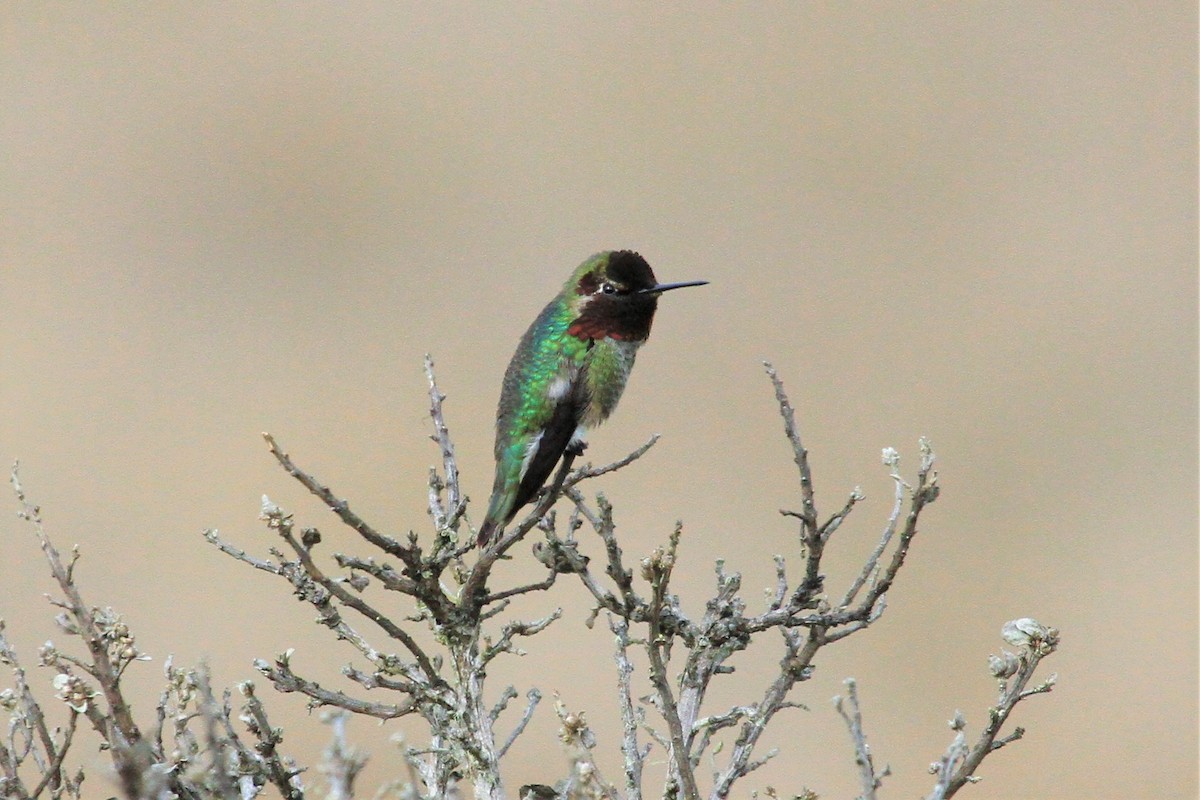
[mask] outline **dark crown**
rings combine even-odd
[[[651,268],[645,259],[636,252],[627,250],[613,251],[609,257],[605,272],[608,279],[629,291],[635,292],[650,288],[656,285],[657,281]]]

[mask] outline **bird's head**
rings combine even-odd
[[[640,254],[626,250],[601,252],[591,257],[578,267],[564,287],[563,294],[574,317],[567,332],[581,339],[597,339],[607,337],[624,341],[643,341],[648,337],[658,298],[663,292],[684,287],[704,285],[708,281],[692,281],[662,284],[658,282],[650,266]]]

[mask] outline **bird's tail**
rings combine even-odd
[[[516,509],[513,502],[515,492],[498,477],[491,496],[486,514],[478,533],[477,544],[481,548],[494,543],[499,538],[503,528],[513,517]]]
[[[489,518],[484,521],[479,530],[477,541],[477,546],[481,548],[485,547],[492,543],[499,535],[502,527],[500,523]]]

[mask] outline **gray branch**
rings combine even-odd
[[[839,696],[834,698],[835,708],[847,726],[854,746],[856,763],[861,779],[862,791],[859,796],[860,800],[875,800],[883,778],[890,774],[890,768],[886,766],[881,772],[875,769],[873,757],[866,739],[858,697],[856,680],[848,678],[843,681],[847,689],[846,702]]]
[[[999,681],[999,696],[997,704],[988,710],[988,722],[974,745],[968,747],[965,735],[965,722],[958,713],[950,725],[957,732],[954,740],[940,759],[929,770],[937,775],[937,782],[926,800],[948,800],[966,784],[977,781],[976,770],[987,756],[1023,736],[1024,730],[1018,727],[1005,738],[998,735],[1018,703],[1031,696],[1051,691],[1057,679],[1053,674],[1044,682],[1032,688],[1027,688],[1042,659],[1056,651],[1059,643],[1058,629],[1045,626],[1030,618],[1022,618],[1005,623],[1001,633],[1008,643],[1020,649],[1016,655],[1004,651],[1002,657],[992,657],[989,662],[992,673]]]
[[[646,796],[645,765],[655,741],[665,749],[664,798],[729,798],[740,781],[779,754],[762,743],[767,730],[784,709],[800,708],[797,686],[811,677],[821,650],[880,621],[926,510],[940,492],[932,447],[922,438],[915,481],[903,479],[895,450],[883,451],[895,495],[882,533],[835,603],[826,595],[824,554],[863,496],[856,487],[837,511],[821,522],[810,461],[784,384],[771,364],[765,364],[798,476],[797,496],[782,516],[799,521],[799,534],[774,561],[774,578],[749,614],[740,574],[717,561],[714,587],[702,608],[687,609],[671,587],[684,530],[679,522],[662,546],[627,555],[607,497],[586,498],[580,485],[634,464],[657,443],[657,435],[615,462],[576,468],[570,453],[519,521],[481,552],[475,549],[444,401],[428,355],[425,360],[432,434],[440,462],[427,475],[429,528],[400,537],[383,533],[292,460],[269,433],[263,436],[274,459],[353,530],[367,553],[322,553],[317,528],[298,528],[292,516],[264,497],[261,517],[281,542],[264,559],[206,531],[206,541],[235,560],[283,579],[363,665],[346,664],[340,679],[371,701],[302,677],[292,668],[292,651],[253,664],[282,693],[301,694],[310,707],[330,707],[331,743],[319,767],[332,798],[351,799],[366,757],[348,744],[345,727],[349,713],[377,719],[419,718],[427,728],[428,744],[401,747],[403,775],[385,789],[403,799],[459,799],[466,784],[478,800],[505,798],[499,763],[528,728],[543,695],[530,687],[519,719],[498,737],[500,719],[520,694],[514,686],[490,690],[487,679],[491,661],[521,652],[518,639],[544,634],[563,612],[549,603],[525,619],[512,618],[514,608],[546,599],[562,575],[575,575],[594,608],[588,626],[603,611],[613,637],[624,778],[622,790],[605,780],[595,762],[596,739],[583,714],[555,703],[571,772],[556,783],[525,784],[521,797],[639,800]],[[45,534],[39,509],[27,501],[14,468],[13,481],[23,517],[32,524],[60,591],[58,626],[84,641],[86,657],[47,644],[38,655],[53,670],[59,698],[70,708],[67,729],[51,731],[0,624],[0,660],[12,665],[16,685],[0,699],[15,714],[0,745],[0,793],[22,800],[78,800],[81,778],[66,767],[80,718],[98,732],[112,756],[119,786],[128,797],[173,795],[181,800],[252,799],[269,790],[291,800],[305,798],[304,770],[279,752],[284,732],[272,726],[251,681],[240,683],[242,730],[234,724],[229,692],[214,692],[206,668],[178,669],[166,661],[166,682],[149,735],[138,729],[120,686],[124,673],[141,655],[118,613],[85,604],[74,580],[77,552],[65,561]],[[931,800],[944,800],[973,780],[984,757],[1022,738],[1023,729],[1004,727],[1018,702],[1051,690],[1054,679],[1031,685],[1039,661],[1057,648],[1058,632],[1023,618],[1005,625],[1003,636],[1018,651],[990,657],[1001,694],[976,742],[967,741],[963,716],[954,715],[954,739],[937,762]],[[883,776],[868,745],[856,684],[847,679],[847,693],[834,703],[851,736],[863,800],[877,800]],[[734,655],[752,649],[756,659],[776,631],[782,644],[777,669],[762,686],[748,687],[734,672]],[[532,552],[543,577],[505,584],[494,567],[536,528]],[[728,695],[738,689],[730,704],[711,709],[711,697]],[[639,676],[635,651],[643,652],[650,668]]]

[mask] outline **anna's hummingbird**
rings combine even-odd
[[[704,281],[659,284],[646,260],[633,251],[605,251],[588,258],[574,271],[559,294],[546,306],[521,339],[506,372],[497,413],[495,451],[497,466],[490,503],[477,540],[482,547],[494,540],[519,509],[535,496],[568,448],[581,453],[586,432],[610,416],[623,391],[638,348],[647,340],[661,292],[708,283]]]

